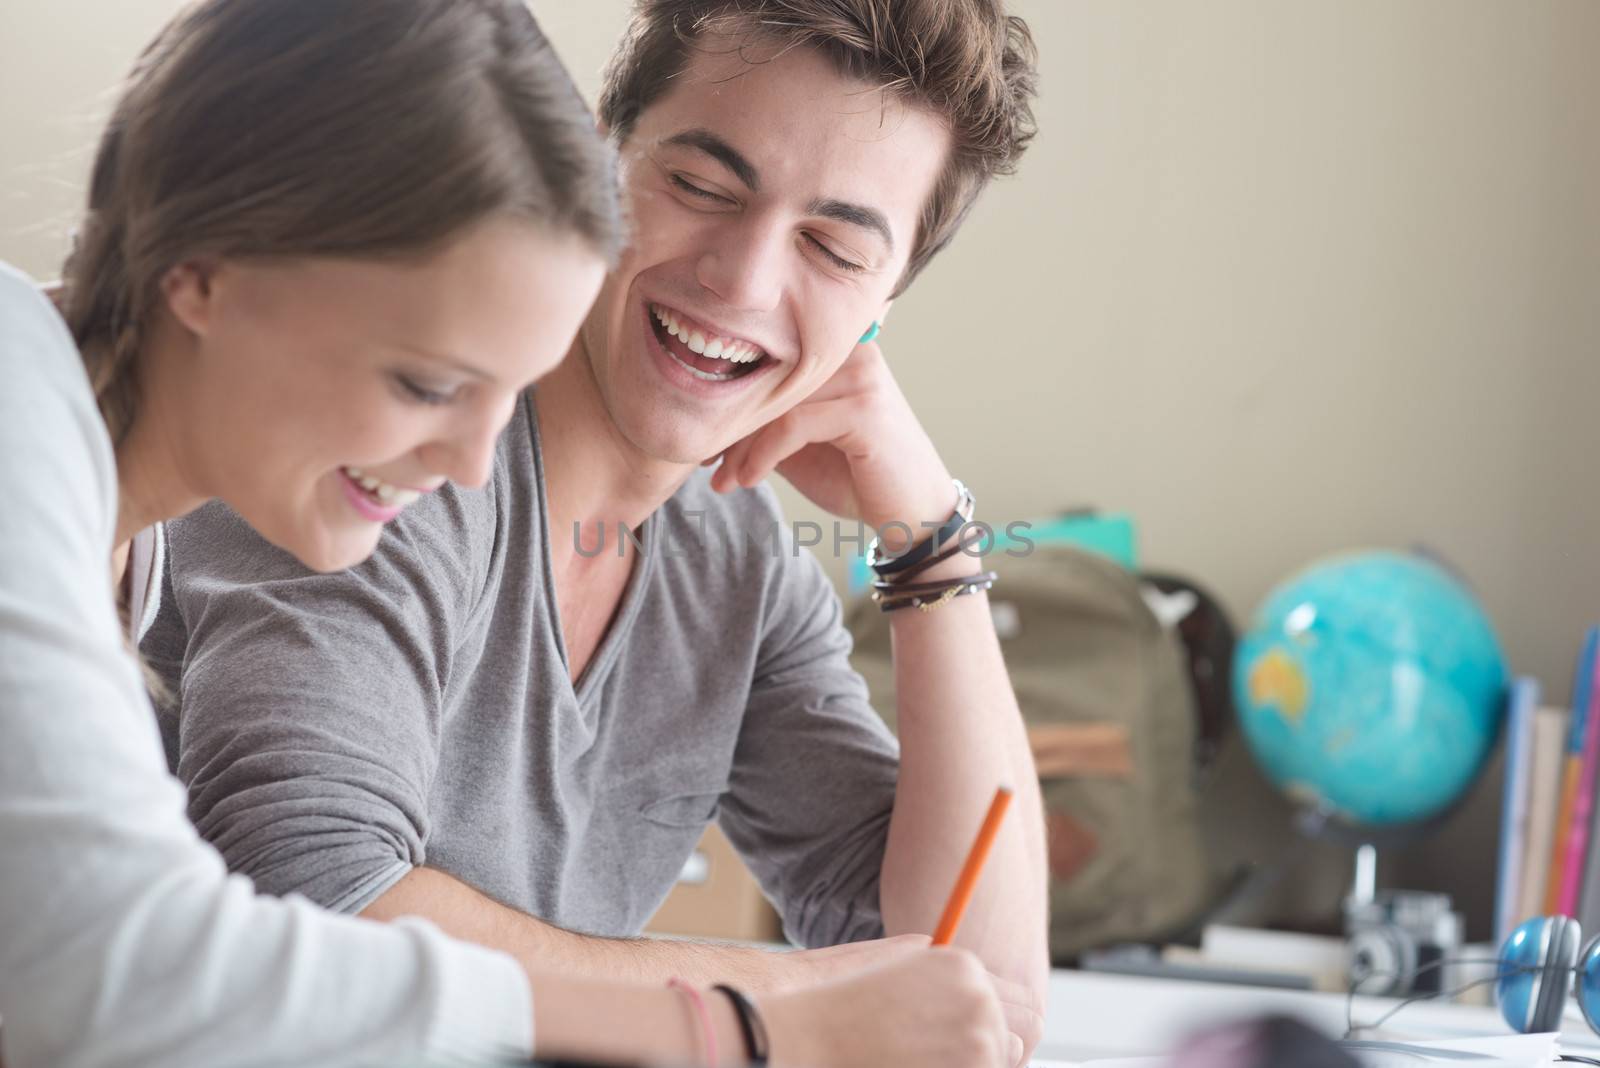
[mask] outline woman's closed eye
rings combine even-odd
[[[430,387],[403,373],[396,373],[393,377],[395,381],[409,398],[418,402],[431,405],[444,405],[454,400],[459,392],[459,387],[442,390]]]

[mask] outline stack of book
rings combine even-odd
[[[1558,914],[1576,917],[1585,932],[1600,933],[1600,806],[1595,795],[1600,784],[1600,626],[1589,630],[1577,663],[1571,709],[1541,707],[1539,684],[1531,678],[1518,679],[1512,689],[1506,731],[1506,766],[1496,896],[1496,939],[1502,942],[1519,923],[1536,916]]]

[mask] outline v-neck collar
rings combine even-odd
[[[638,532],[638,541],[644,545],[644,550],[636,550],[628,579],[614,616],[594,653],[579,678],[573,680],[562,626],[553,570],[547,489],[540,433],[533,388],[524,392],[526,417],[529,425],[538,514],[538,542],[546,616],[556,650],[579,705],[585,705],[613,667],[635,619],[654,565],[653,537],[658,525],[659,509],[646,518]]]

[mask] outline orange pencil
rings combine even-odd
[[[953,890],[933,938],[933,945],[940,946],[950,944],[967,908],[988,855],[1013,795],[1011,788],[1000,786],[997,790]]]

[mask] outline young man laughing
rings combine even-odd
[[[951,548],[950,532],[972,509],[869,339],[893,300],[948,240],[990,176],[1011,170],[1031,135],[1032,47],[1025,27],[990,0],[641,0],[607,75],[600,116],[618,146],[634,237],[564,361],[513,414],[483,492],[443,487],[391,520],[375,558],[347,574],[313,576],[276,553],[219,505],[170,529],[170,596],[146,649],[182,699],[163,724],[199,829],[262,888],[377,918],[422,914],[452,933],[512,951],[540,968],[653,980],[738,981],[758,991],[786,988],[924,949],[996,783],[1018,793],[957,940],[989,968],[1021,1053],[1037,1041],[1046,974],[1044,841],[1033,764],[989,615],[981,562]],[[837,600],[814,558],[762,536],[781,520],[764,478],[776,471],[830,513],[883,531],[893,622],[899,743],[887,734],[849,664]],[[800,953],[636,939],[710,820],[720,822],[785,918]],[[439,464],[418,454],[366,473],[380,483],[422,484]],[[467,379],[427,383],[436,403],[460,402],[474,387]]]

